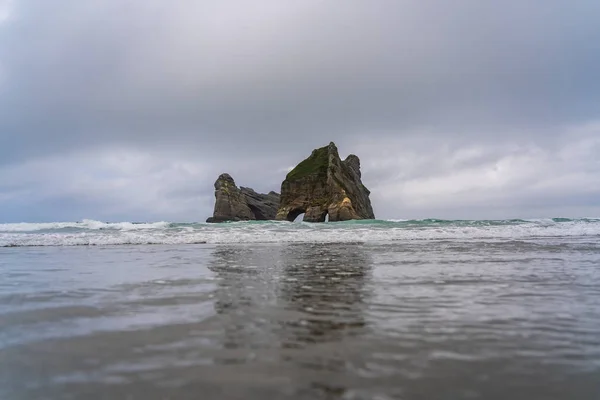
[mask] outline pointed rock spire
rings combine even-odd
[[[300,214],[305,213],[304,221],[311,222],[323,222],[328,214],[330,221],[339,221],[355,219],[375,219],[369,197],[370,191],[361,183],[360,160],[356,155],[349,155],[344,162],[340,159],[336,145],[332,142],[327,146],[313,150],[310,156],[298,164],[293,170],[289,172],[281,187],[281,199],[276,219],[292,221]]]

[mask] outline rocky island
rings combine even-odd
[[[301,162],[289,172],[281,185],[281,196],[277,193],[260,194],[249,188],[238,188],[230,174],[221,174],[215,183],[215,194],[216,200],[213,216],[206,222],[218,222],[248,220],[281,220],[294,221],[299,215],[304,213],[304,222],[324,222],[328,216],[329,221],[340,221],[358,219],[375,219],[369,197],[370,191],[362,184],[359,158],[351,153],[344,161],[340,159],[336,145],[332,142],[327,146],[313,150],[310,156]]]
[[[214,185],[216,198],[213,216],[207,219],[207,222],[211,223],[231,221],[256,220],[271,220],[275,219],[279,204],[280,197],[278,193],[272,192],[265,194],[256,193],[253,189],[244,187],[238,188],[234,180],[229,174],[225,173],[219,176]]]

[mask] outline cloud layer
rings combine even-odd
[[[229,171],[239,183],[263,190],[277,189],[288,167],[305,157],[311,149],[335,140],[342,153],[356,153],[362,158],[365,182],[371,188],[377,216],[404,218],[437,216],[446,218],[527,217],[600,213],[598,177],[600,82],[596,77],[600,66],[600,4],[596,1],[569,2],[565,0],[487,2],[463,0],[447,3],[406,0],[349,1],[343,2],[308,0],[302,2],[258,1],[189,2],[90,0],[85,2],[26,0],[0,2],[0,221],[73,219],[200,220],[212,212],[212,184],[218,172]]]

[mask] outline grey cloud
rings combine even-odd
[[[165,142],[194,143],[242,140],[253,149],[269,145],[281,150],[298,135],[311,141],[328,134],[333,139],[374,130],[396,132],[419,125],[458,127],[473,135],[485,135],[484,127],[523,124],[549,126],[556,123],[593,117],[600,99],[596,74],[600,59],[598,45],[600,12],[596,1],[581,1],[576,8],[566,1],[511,1],[491,4],[465,0],[450,3],[409,1],[345,2],[342,8],[337,3],[309,1],[302,6],[291,6],[272,1],[260,2],[249,8],[246,2],[224,1],[215,6],[209,2],[113,1],[51,2],[21,0],[15,7],[13,20],[2,27],[0,58],[8,76],[0,98],[2,132],[11,132],[2,145],[26,151],[57,151],[69,146],[96,145],[107,141],[158,145]],[[30,141],[45,138],[47,143],[33,147]]]
[[[448,146],[443,142],[435,142],[425,135],[396,138],[381,138],[375,143],[365,138],[341,149],[342,157],[352,152],[362,155],[363,181],[372,191],[372,202],[379,218],[521,218],[567,216],[598,216],[600,212],[600,185],[596,177],[600,175],[600,123],[566,129],[558,137],[556,146],[546,147],[524,142],[512,142]],[[24,219],[51,220],[65,215],[65,219],[148,220],[199,221],[211,214],[214,200],[212,183],[224,164],[204,163],[201,159],[165,151],[130,149],[107,149],[41,159],[10,168],[0,169],[0,190],[7,198],[0,198],[0,220],[20,221]],[[239,185],[251,186],[261,191],[277,190],[286,172],[286,167],[300,160],[264,157],[251,162],[229,158],[224,161]]]
[[[600,125],[596,123],[565,129],[556,136],[554,145],[510,141],[452,147],[433,142],[428,138],[398,139],[386,145],[398,151],[394,156],[389,154],[373,157],[375,150],[370,144],[357,145],[366,154],[370,154],[364,168],[369,171],[366,184],[373,190],[373,202],[379,206],[380,216],[389,218],[405,215],[414,217],[471,218],[492,218],[492,216],[518,218],[558,216],[592,216],[600,213],[600,184],[597,179],[600,173]]]
[[[313,148],[335,140],[343,153],[355,152],[361,156],[366,177],[378,188],[388,182],[425,181],[445,171],[475,170],[534,147],[544,154],[556,154],[565,142],[566,129],[599,119],[600,83],[596,76],[600,66],[600,3],[594,0],[571,2],[565,0],[482,2],[477,0],[437,1],[333,1],[311,0],[290,3],[273,0],[253,2],[233,1],[88,0],[84,2],[22,0],[11,3],[9,17],[0,22],[0,169],[33,175],[25,166],[63,158],[77,164],[61,164],[66,169],[93,169],[96,155],[120,150],[153,155],[155,169],[170,171],[145,184],[162,185],[157,198],[191,199],[200,186],[207,188],[203,196],[210,203],[213,175],[228,169],[239,183],[265,191],[277,188],[285,169],[301,159]],[[203,173],[187,175],[172,166],[179,159],[202,167]],[[134,173],[117,163],[113,173],[135,185]],[[20,190],[33,190],[34,183],[26,176],[14,175]],[[4,198],[21,192],[6,183],[2,187]],[[577,171],[589,169],[592,158],[586,157],[586,165],[577,164]],[[428,153],[434,151],[444,162],[433,162]],[[394,207],[381,199],[381,207],[393,211]],[[66,195],[63,184],[53,198]],[[127,213],[122,206],[105,212]],[[111,195],[96,193],[112,204]],[[188,211],[174,216],[190,217]]]

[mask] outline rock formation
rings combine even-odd
[[[343,162],[339,156],[337,148],[332,141],[328,146],[314,150],[310,156],[295,167],[286,177],[281,186],[280,205],[275,219],[293,221],[297,216],[305,212],[304,221],[311,222],[324,222],[328,214],[330,221],[340,221],[356,219],[375,219],[369,198],[370,191],[361,183],[360,160],[356,155],[349,155]]]
[[[241,189],[237,187],[232,177],[229,174],[225,173],[219,176],[214,185],[216,198],[213,217],[207,219],[207,222],[216,222],[251,220],[270,220],[275,219],[279,203],[279,194],[272,192],[265,194],[256,193],[253,189],[241,187]]]
[[[255,192],[252,188],[241,187],[241,191],[245,198],[248,205],[256,220],[274,220],[279,206],[280,196],[277,192],[272,191],[267,194],[262,194]]]

